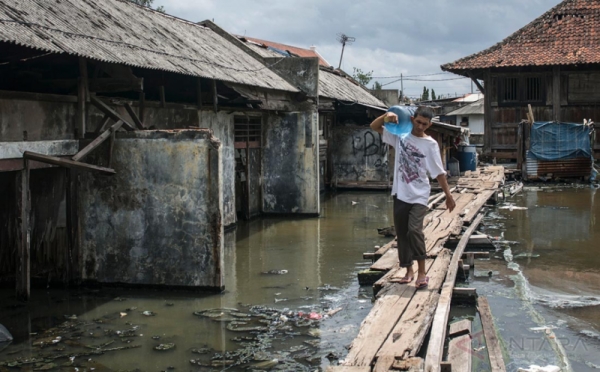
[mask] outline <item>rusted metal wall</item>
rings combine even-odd
[[[564,178],[583,177],[589,176],[591,172],[591,158],[580,158],[552,161],[542,161],[528,156],[527,161],[527,178],[531,180]]]
[[[82,172],[79,192],[80,204],[79,214],[82,233],[81,240],[83,279],[97,282],[148,285],[159,285],[221,289],[223,285],[223,226],[222,222],[223,180],[221,176],[220,143],[206,130],[184,130],[180,131],[141,131],[119,134],[114,146],[113,167],[118,174],[110,177]]]

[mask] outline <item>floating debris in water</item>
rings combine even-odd
[[[527,207],[523,207],[511,205],[505,205],[507,206],[502,206],[498,208],[500,209],[512,211],[515,210],[525,210],[529,209]]]
[[[120,317],[124,317],[128,315],[126,312],[120,312]]]
[[[537,258],[541,256],[539,254],[525,253],[522,253],[515,255],[514,258]]]
[[[173,343],[168,343],[164,344],[159,344],[159,345],[154,347],[154,350],[161,351],[166,351],[175,348],[175,344]]]
[[[272,270],[261,272],[261,274],[266,275],[283,275],[288,273],[288,270],[282,269],[284,270]]]

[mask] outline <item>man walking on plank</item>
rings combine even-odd
[[[433,111],[430,107],[419,106],[410,119],[413,125],[411,133],[401,135],[397,135],[389,131],[383,124],[388,123],[398,123],[398,116],[392,112],[387,112],[373,121],[370,125],[371,129],[381,134],[383,142],[395,147],[394,177],[392,192],[394,199],[393,214],[398,243],[398,250],[400,266],[407,269],[406,275],[399,283],[410,283],[414,279],[413,260],[417,260],[418,266],[416,289],[427,287],[429,280],[425,270],[426,248],[423,230],[423,224],[424,218],[428,211],[427,205],[430,192],[429,176],[436,178],[445,193],[447,207],[451,212],[456,205],[450,192],[438,145],[436,141],[424,132],[432,125]]]

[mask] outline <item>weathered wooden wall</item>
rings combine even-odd
[[[531,103],[533,114],[536,121],[551,121],[555,120],[564,122],[583,123],[584,119],[600,122],[600,83],[600,71],[582,71],[564,70],[550,67],[544,70],[525,72],[489,72],[484,79],[486,88],[485,103],[486,107],[485,122],[484,153],[497,158],[512,159],[518,159],[518,124],[523,120],[527,120],[528,102],[524,101],[509,103],[503,103],[499,96],[501,78],[512,77],[543,76],[542,80],[544,96],[542,101]],[[595,157],[600,159],[600,136],[596,136],[594,140]]]

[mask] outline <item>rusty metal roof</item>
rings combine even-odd
[[[315,49],[307,49],[289,45],[245,36],[238,36],[242,41],[246,41],[261,45],[261,46],[274,48],[281,51],[288,52],[296,56],[301,57],[315,57],[319,58],[319,64],[322,66],[327,67],[331,66]]]
[[[321,68],[319,72],[319,96],[344,101],[353,102],[361,104],[379,107],[388,107],[385,103],[373,96],[368,90],[347,78],[333,71]]]
[[[600,50],[597,46],[600,42],[600,0],[565,0],[504,40],[485,50],[441,66],[443,70],[465,75],[465,70],[505,67],[555,65],[590,64],[600,63]]]
[[[123,64],[143,68],[154,69],[271,89],[295,92],[299,90],[273,72],[266,66],[209,28],[143,7],[126,0],[0,0],[0,40],[48,52],[69,54],[106,62]]]

